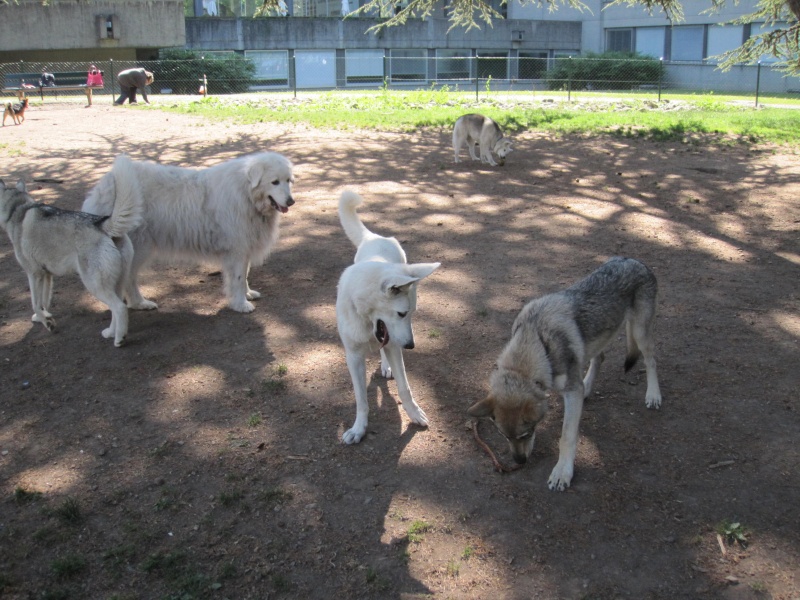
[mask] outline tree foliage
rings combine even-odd
[[[209,85],[208,93],[234,93],[246,91],[253,80],[257,68],[252,61],[240,55],[222,58],[211,56],[205,58],[195,51],[184,49],[166,49],[159,52],[160,63],[155,85],[170,87],[174,93],[185,94],[196,93],[205,75]]]

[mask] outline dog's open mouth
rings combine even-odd
[[[279,205],[271,196],[269,197],[271,205],[277,210],[282,213],[287,213],[289,209],[287,207]]]
[[[385,346],[389,341],[390,338],[388,330],[385,325],[383,321],[379,319],[376,324],[375,335],[376,339],[381,343],[381,348]]]

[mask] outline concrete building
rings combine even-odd
[[[77,1],[51,0],[46,4],[38,0],[15,0],[0,4],[0,63],[10,63],[22,60],[28,62],[90,62],[112,58],[116,60],[144,60],[157,58],[159,48],[183,46],[186,40],[185,35],[184,7],[182,0],[107,0]]]

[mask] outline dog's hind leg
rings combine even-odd
[[[656,409],[660,408],[662,397],[658,380],[653,337],[653,324],[652,317],[635,315],[626,324],[626,330],[628,341],[628,357],[637,356],[640,352],[644,360],[647,378],[646,407]],[[635,364],[636,360],[629,358],[626,362],[626,372]]]
[[[562,433],[559,444],[559,459],[548,480],[549,490],[562,491],[570,486],[574,471],[574,463],[579,433],[579,426],[582,410],[584,394],[583,385],[579,384],[578,389],[569,390],[562,393],[564,401],[564,418],[562,428]]]
[[[31,320],[34,322],[40,322],[50,331],[55,331],[56,323],[51,314],[46,309],[44,303],[46,296],[48,286],[52,291],[52,275],[39,270],[39,272],[28,275],[32,306],[34,313]]]
[[[249,278],[250,264],[248,263],[246,271],[245,284],[247,289],[246,296],[248,300],[258,299],[262,296],[258,291],[251,289],[249,285]]]
[[[124,278],[124,295],[129,309],[138,310],[151,310],[159,308],[157,303],[146,299],[141,294],[138,281],[138,273],[147,261],[150,255],[149,248],[141,246],[135,248],[132,257],[123,274]]]
[[[128,310],[123,300],[116,293],[116,288],[122,268],[121,260],[112,271],[90,270],[85,265],[78,271],[87,290],[99,300],[108,306],[112,315],[109,327],[102,330],[101,335],[105,338],[114,338],[114,343],[118,348],[124,343],[128,326]]]
[[[399,347],[391,344],[384,347],[385,354],[391,367],[392,373],[396,381],[399,395],[404,409],[408,416],[412,422],[423,427],[427,427],[429,423],[428,419],[425,413],[414,399],[408,383],[403,360],[402,349]]]
[[[380,351],[381,361],[381,375],[387,379],[393,379],[392,369],[388,359],[385,352],[382,347]]]
[[[355,421],[352,427],[343,434],[342,438],[342,442],[346,444],[352,444],[360,442],[365,433],[368,422],[368,412],[369,410],[367,396],[366,379],[366,357],[364,353],[360,351],[354,351],[346,350],[346,360],[351,377],[355,395],[357,412]]]
[[[591,359],[587,372],[583,380],[584,388],[584,399],[588,398],[591,392],[595,378],[604,360],[604,353],[600,352],[597,356]]]

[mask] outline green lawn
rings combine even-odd
[[[659,102],[655,96],[612,97],[607,95],[574,94],[569,102],[565,95],[497,94],[485,94],[476,101],[474,93],[434,90],[412,91],[380,91],[303,93],[296,97],[291,93],[257,93],[239,96],[220,96],[158,104],[159,109],[198,115],[211,119],[229,119],[242,124],[262,122],[301,123],[322,128],[352,129],[361,128],[388,131],[411,131],[426,127],[451,127],[457,117],[467,112],[480,112],[494,118],[507,131],[537,130],[565,134],[603,133],[616,135],[649,137],[661,140],[679,140],[696,135],[727,141],[791,144],[800,143],[800,100],[764,98],[757,109],[753,97],[672,95]]]

